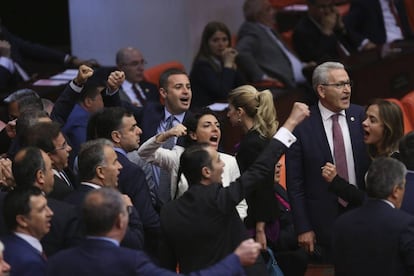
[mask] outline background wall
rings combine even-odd
[[[213,20],[223,21],[230,29],[234,35],[243,21],[242,6],[243,0],[106,0],[69,0],[69,8],[71,43],[72,53],[83,58],[94,58],[104,65],[115,65],[115,53],[120,47],[131,46],[139,48],[148,62],[148,67],[170,60],[177,60],[183,63],[189,71],[193,57],[198,49],[202,31],[206,23]]]

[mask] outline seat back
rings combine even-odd
[[[414,128],[414,91],[411,91],[401,98],[401,100],[400,100],[404,108],[407,115],[407,117],[411,124],[413,130]],[[407,133],[406,131],[405,133]]]
[[[147,81],[159,86],[159,79],[161,75],[164,71],[168,69],[175,68],[185,71],[185,67],[184,66],[181,62],[177,61],[168,61],[170,62],[165,62],[149,68],[144,71],[144,79]]]

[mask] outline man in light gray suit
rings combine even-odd
[[[307,82],[302,72],[304,65],[284,43],[274,28],[275,11],[268,0],[246,0],[243,6],[245,21],[240,28],[238,34],[236,47],[239,53],[237,63],[249,81],[253,82],[268,81],[279,81],[287,88],[296,87],[298,84]]]

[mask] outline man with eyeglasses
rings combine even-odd
[[[47,153],[51,159],[54,173],[54,182],[55,182],[53,190],[48,196],[62,201],[70,192],[74,190],[73,178],[70,171],[68,169],[68,160],[69,154],[72,149],[70,145],[67,142],[61,131],[60,124],[55,122],[40,122],[28,128],[25,145],[38,147]]]
[[[120,94],[121,100],[125,101],[139,107],[144,106],[149,101],[159,101],[159,94],[156,85],[148,82],[144,80],[144,68],[147,63],[142,54],[138,49],[131,47],[126,47],[119,50],[116,55],[116,62],[118,69],[125,73],[125,79],[120,90]]]
[[[369,159],[363,139],[364,134],[362,124],[365,117],[364,111],[361,106],[350,104],[351,92],[351,82],[343,64],[335,62],[327,62],[318,66],[313,73],[313,87],[319,98],[319,102],[310,108],[311,116],[295,129],[294,134],[298,140],[288,151],[286,155],[286,166],[287,186],[295,228],[298,235],[298,244],[323,263],[331,263],[331,235],[333,223],[339,215],[353,207],[350,203],[346,202],[329,191],[329,185],[322,177],[321,168],[328,162],[334,162],[337,168],[338,174],[359,188],[364,189],[364,176],[369,164]]]
[[[293,45],[301,60],[306,61],[314,61],[318,63],[330,60],[338,60],[356,52],[358,47],[356,38],[349,33],[345,27],[342,17],[337,8],[334,0],[307,0],[308,12],[307,16],[302,17],[294,29],[293,38]],[[367,44],[362,50],[370,49],[371,44]]]

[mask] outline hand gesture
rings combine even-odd
[[[222,54],[222,58],[224,67],[229,68],[235,68],[236,64],[235,63],[235,59],[238,53],[236,49],[232,48],[227,48],[223,50]]]
[[[120,88],[125,79],[125,75],[123,71],[114,71],[108,76],[107,85],[111,92],[114,92]]]
[[[292,132],[296,126],[300,123],[307,117],[310,115],[309,107],[306,104],[298,102],[295,102],[293,106],[290,114],[288,118],[283,126]]]
[[[305,251],[311,254],[314,252],[315,242],[316,244],[315,234],[313,231],[309,231],[298,235],[298,244],[305,249]]]
[[[329,184],[334,179],[337,174],[336,167],[335,165],[329,162],[327,162],[322,168],[322,176]]]
[[[86,65],[80,65],[78,71],[78,73],[74,80],[75,83],[79,85],[83,85],[93,74],[94,73],[93,69],[89,67]]]
[[[159,143],[163,143],[172,137],[179,137],[183,136],[187,134],[187,128],[182,124],[177,124],[177,125],[168,130],[163,133],[162,133],[156,137],[156,141]]]
[[[256,242],[255,243],[253,239],[249,239],[244,241],[238,246],[234,252],[239,258],[240,259],[240,263],[244,266],[246,266],[254,264],[260,252],[261,246],[260,244]]]
[[[0,161],[0,186],[12,187],[15,186],[15,183],[11,168],[12,164],[11,160],[7,158],[1,158]]]

